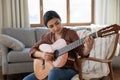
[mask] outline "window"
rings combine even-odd
[[[66,23],[66,0],[59,0],[61,1],[57,0],[43,0],[43,9],[44,13],[49,10],[55,10],[60,16],[63,23]],[[48,3],[49,3],[49,4],[48,5]]]
[[[70,0],[70,23],[76,23],[76,22],[78,23],[83,22],[81,23],[86,22],[91,22],[91,1],[89,0]]]
[[[94,0],[28,0],[29,10],[29,18],[31,26],[35,27],[38,26],[36,27],[41,26],[43,26],[43,16],[46,11],[50,10],[54,10],[60,15],[62,22],[65,26],[73,26],[88,25],[93,24],[94,20]]]
[[[40,4],[39,0],[33,0],[35,1],[31,0],[28,0],[29,12],[29,18],[30,24],[40,24],[41,23],[40,20],[40,5],[39,2]]]

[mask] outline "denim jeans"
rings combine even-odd
[[[49,72],[48,76],[48,80],[71,80],[72,77],[76,74],[78,73],[72,69],[60,68],[54,68]],[[36,74],[32,73],[30,74],[23,79],[24,80],[38,80],[35,76],[35,75]]]
[[[36,74],[32,73],[23,78],[23,80],[38,80],[35,75]]]

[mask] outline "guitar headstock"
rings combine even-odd
[[[108,26],[99,30],[98,32],[97,30],[97,37],[103,37],[109,35],[115,34],[119,32],[120,26],[116,24],[115,24]]]

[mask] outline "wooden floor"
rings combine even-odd
[[[9,76],[9,79],[7,80],[22,80],[24,76],[28,75],[29,73],[25,74],[20,74]],[[120,69],[114,69],[114,80],[120,80]],[[109,80],[109,78],[107,77],[105,77],[101,79],[93,79],[96,80]],[[0,68],[0,80],[2,80],[2,76],[1,65]]]

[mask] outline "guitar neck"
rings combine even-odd
[[[58,51],[59,54],[57,55],[60,56],[69,51],[83,44],[84,43],[84,39],[86,38],[81,38],[83,39],[76,40],[75,42],[71,43],[68,45],[64,47],[59,50]],[[93,36],[91,37],[96,38],[97,37],[96,32],[93,33],[88,36]]]
[[[112,24],[114,25],[111,25],[101,29],[100,30],[89,35],[90,36],[94,37],[92,38],[102,37],[114,34],[118,34],[118,32],[120,28],[120,26],[116,24]],[[86,38],[82,38],[82,39],[76,41],[64,47],[59,50],[55,50],[54,53],[54,58],[58,58],[57,57],[62,55],[67,52],[83,44],[84,43],[84,39]]]

